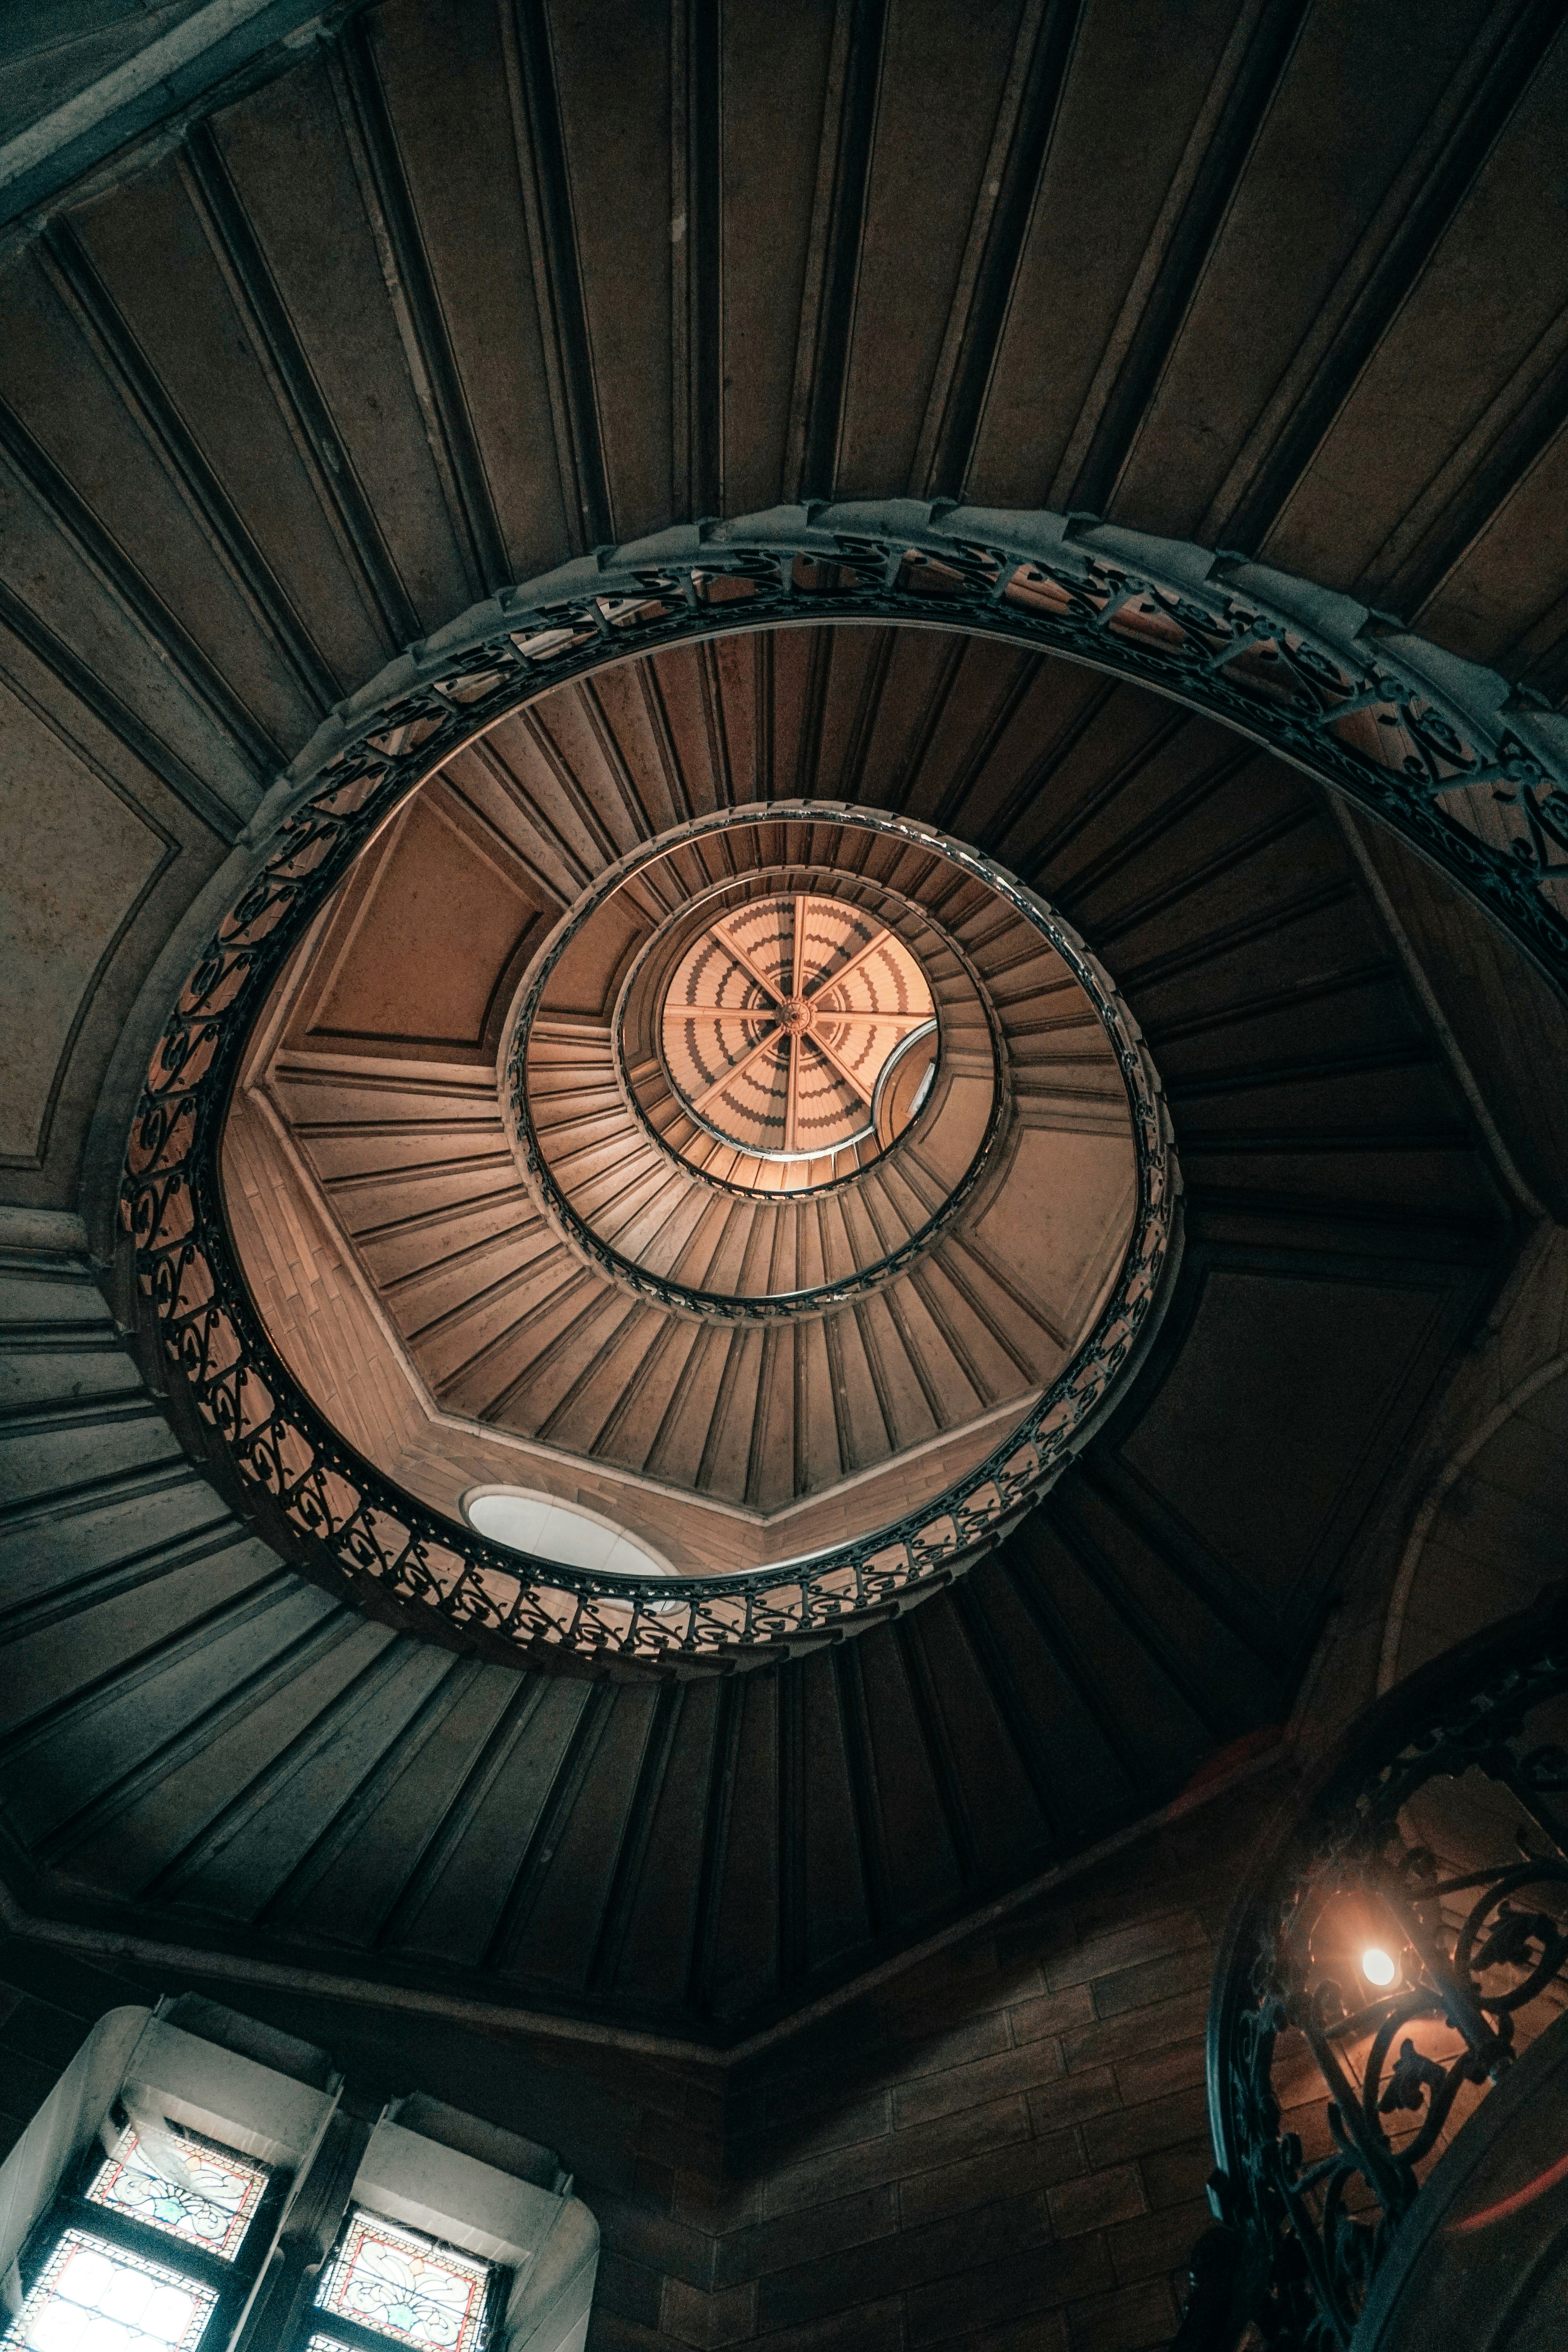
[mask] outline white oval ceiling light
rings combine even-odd
[[[552,1564],[590,1573],[643,1578],[673,1576],[672,1567],[609,1521],[550,1496],[521,1488],[486,1487],[472,1490],[463,1497],[462,1511],[471,1527],[489,1539]]]

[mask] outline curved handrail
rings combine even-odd
[[[653,862],[668,859],[694,842],[739,830],[784,828],[805,809],[812,833],[835,825],[910,844],[962,866],[1029,924],[1062,961],[1086,995],[1110,1041],[1129,1098],[1134,1143],[1162,1129],[1158,1083],[1133,1020],[1107,973],[1058,913],[994,861],[915,820],[835,803],[743,804],[689,822],[612,866],[575,901],[542,949],[521,989],[500,1058],[507,1076],[502,1099],[511,1144],[531,1191],[552,1224],[584,1259],[626,1291],[668,1307],[718,1320],[753,1322],[820,1315],[872,1294],[914,1265],[948,1232],[975,1194],[998,1152],[1009,1108],[1005,1031],[983,977],[958,941],[915,901],[906,900],[962,965],[985,1014],[997,1076],[984,1131],[967,1167],[932,1213],[898,1246],[867,1265],[809,1290],[754,1294],[710,1292],[653,1274],[602,1240],[574,1206],[540,1141],[529,1098],[527,1047],[552,973],[580,932],[613,895]],[[652,1132],[626,1078],[620,1035],[626,1002],[657,940],[644,945],[618,992],[610,1028],[618,1088],[647,1132]],[[856,1181],[857,1174],[795,1194],[774,1196],[781,1202],[816,1198]],[[896,1167],[901,1148],[919,1148],[911,1134],[873,1165]],[[896,900],[904,894],[884,887],[882,896]]]
[[[1208,2024],[1207,2095],[1216,2164],[1208,2189],[1218,2226],[1194,2250],[1192,2298],[1176,2343],[1182,2352],[1230,2352],[1250,2325],[1279,2352],[1348,2352],[1363,2305],[1467,2086],[1485,2087],[1513,2063],[1517,2017],[1568,1969],[1568,1751],[1550,1741],[1521,1747],[1533,1709],[1568,1693],[1568,1585],[1436,1661],[1359,1716],[1272,1825],[1231,1913],[1215,1967]],[[1478,1868],[1447,1871],[1408,1819],[1408,1808],[1433,1784],[1475,1770],[1509,1791],[1521,1824],[1514,1849]],[[1320,2075],[1326,2129],[1315,2155],[1288,2125],[1274,2073],[1285,2035],[1308,2053]],[[1364,1937],[1386,1953],[1396,1973],[1382,1987],[1358,1974],[1355,1948]]]
[[[1346,598],[1235,557],[1069,517],[891,501],[783,509],[731,522],[685,527],[575,562],[487,601],[400,657],[326,719],[240,836],[234,896],[175,1001],[149,1064],[127,1150],[121,1211],[172,1367],[248,1483],[271,1498],[286,1528],[412,1615],[515,1656],[538,1651],[672,1671],[822,1637],[870,1609],[899,1605],[970,1560],[1058,1476],[1148,1342],[1174,1260],[1180,1186],[1163,1107],[1139,1131],[1140,1201],[1123,1276],[1090,1339],[1013,1439],[925,1515],[788,1574],[694,1581],[673,1613],[641,1593],[509,1556],[417,1505],[345,1446],[302,1394],[266,1337],[226,1240],[216,1162],[222,1120],[247,1029],[286,955],[368,837],[433,769],[535,695],[613,660],[733,630],[861,618],[967,629],[1130,677],[1219,719],[1380,815],[1468,891],[1563,989],[1568,985],[1568,724],[1493,672],[1455,658]]]

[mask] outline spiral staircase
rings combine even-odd
[[[731,2046],[1140,1822],[1274,1738],[1398,1465],[1516,1259],[1544,1107],[1495,1014],[1505,998],[1556,1052],[1561,1013],[1521,945],[1331,793],[1271,719],[1174,698],[1104,631],[1080,656],[939,608],[808,605],[643,650],[607,633],[670,596],[653,535],[693,519],[684,562],[719,565],[726,516],[763,509],[825,543],[801,594],[850,596],[878,499],[920,541],[958,499],[1076,510],[1057,530],[1124,565],[1142,530],[1191,530],[1194,599],[1221,544],[1308,575],[1394,655],[1426,633],[1480,663],[1523,740],[1547,740],[1564,644],[1551,519],[1563,398],[1552,224],[1529,228],[1531,289],[1466,381],[1436,375],[1419,436],[1389,390],[1444,339],[1482,209],[1524,223],[1568,68],[1555,10],[1452,10],[1342,110],[1343,200],[1297,235],[1291,142],[1347,39],[1345,10],[996,10],[959,37],[951,10],[842,5],[769,18],[740,9],[353,8],[275,42],[16,215],[0,360],[5,719],[47,815],[28,847],[51,980],[23,1023],[4,1244],[0,1778],[6,1885],[47,1931],[625,2032]],[[1180,1155],[1182,1217],[1149,1329],[1052,1473],[918,1597],[689,1675],[503,1654],[341,1575],[219,1458],[116,1224],[128,1133],[165,1023],[305,789],[311,730],[386,761],[419,754],[400,699],[433,680],[460,713],[442,634],[480,596],[536,669],[360,838],[267,979],[226,1101],[216,1205],[258,1331],[345,1453],[456,1532],[473,1490],[513,1484],[601,1511],[692,1583],[923,1525],[1010,1444],[1079,1359],[1125,1262],[1142,1160],[1131,1054]],[[1259,272],[1240,247],[1293,222],[1237,371],[1216,367]],[[1495,960],[1490,997],[1447,1007],[1441,955],[1411,946],[1424,913],[1447,952]],[[577,586],[519,591],[571,552]],[[923,107],[947,90],[940,169]],[[1478,785],[1483,847],[1509,822]],[[1100,260],[1071,260],[1089,207]]]

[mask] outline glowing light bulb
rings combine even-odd
[[[1395,1961],[1388,1952],[1380,1948],[1373,1947],[1363,1952],[1360,1962],[1361,1971],[1367,1983],[1377,1988],[1385,1988],[1393,1983],[1397,1973]]]

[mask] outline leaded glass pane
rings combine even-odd
[[[237,2252],[267,2186],[266,2169],[228,2150],[188,2139],[163,2142],[154,2153],[129,2125],[85,2190],[89,2199],[228,2260]]]
[[[37,2352],[195,2352],[217,2298],[215,2291],[146,2258],[68,2228],[0,2342]]]
[[[324,2271],[316,2299],[321,2308],[426,2352],[471,2352],[480,2336],[490,2266],[363,2210],[351,2212],[342,2238]]]

